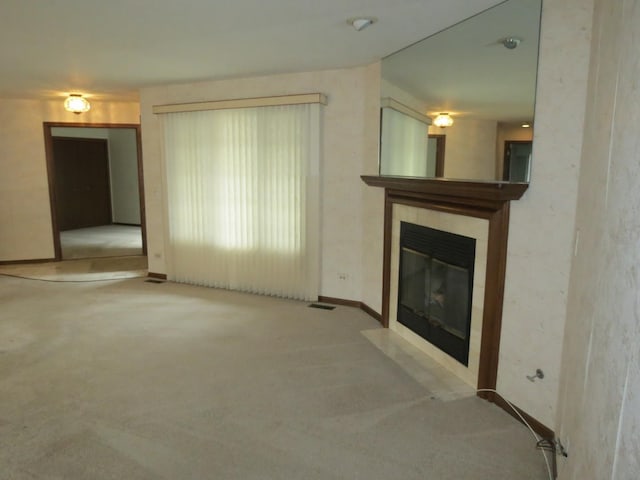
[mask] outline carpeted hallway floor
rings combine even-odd
[[[60,237],[62,256],[65,260],[87,258],[124,256],[131,255],[143,255],[141,227],[126,225],[112,224],[64,231],[60,232]]]
[[[547,478],[544,463],[528,431],[500,409],[475,397],[444,401],[370,341],[365,334],[379,330],[377,322],[360,311],[342,306],[331,311],[308,308],[306,303],[169,283],[153,284],[138,278],[86,283],[51,283],[0,276],[0,479],[317,479],[523,480]]]
[[[148,272],[147,267],[147,256],[137,256],[113,257],[103,257],[52,262],[27,264],[18,264],[0,265],[0,275],[20,277],[49,281],[78,281],[82,282],[141,277],[146,277]]]

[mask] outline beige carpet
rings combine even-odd
[[[47,281],[71,282],[94,281],[128,278],[143,277],[147,276],[147,256],[126,256],[124,257],[94,258],[90,259],[67,260],[60,262],[53,262],[30,264],[6,265],[0,266],[0,275],[19,277]]]
[[[0,276],[0,479],[29,479],[262,479],[542,480],[546,478],[544,463],[528,431],[503,411],[473,396],[445,402],[362,333],[380,330],[376,322],[361,311],[341,306],[331,311],[308,308],[305,303],[168,283],[154,284],[137,279],[87,283],[49,283]]]

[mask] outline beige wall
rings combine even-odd
[[[108,130],[106,128],[76,127],[51,127],[51,135],[55,137],[85,138],[96,138],[108,140],[109,136]]]
[[[379,67],[375,65],[361,68],[268,76],[143,89],[141,93],[141,105],[149,260],[149,271],[165,274],[164,219],[164,189],[162,185],[161,151],[162,141],[161,118],[151,112],[152,105],[225,99],[319,92],[327,94],[329,103],[324,109],[322,184],[321,294],[326,296],[369,301],[371,307],[379,310],[381,285],[382,230],[364,240],[365,232],[369,233],[370,227],[365,225],[369,215],[374,216],[374,223],[378,228],[383,209],[382,197],[379,193],[371,194],[359,177],[364,171],[375,172],[377,167],[378,124],[376,120],[379,106]],[[361,255],[365,242],[370,247]],[[364,271],[372,278],[363,279]],[[364,205],[365,200],[372,204]]]
[[[382,290],[383,274],[382,269],[384,218],[384,189],[367,187],[361,190],[362,194],[359,216],[363,219],[363,231],[360,260],[362,265],[361,273],[362,277],[361,296],[360,300],[381,314],[382,306]],[[379,150],[379,113],[380,105],[378,100],[380,93],[380,63],[367,67],[368,80],[365,87],[364,96],[361,100],[364,122],[362,128],[361,143],[360,174],[369,175],[374,175],[378,174]]]
[[[555,423],[569,278],[572,257],[577,188],[584,123],[592,12],[592,2],[583,0],[544,0],[543,5],[541,38],[531,182],[522,199],[511,203],[511,210],[504,307],[497,388],[511,401],[551,428]],[[525,376],[533,374],[538,367],[545,372],[545,378],[532,383]]]
[[[54,253],[44,142],[43,122],[138,123],[139,112],[137,103],[112,103],[92,102],[92,110],[80,116],[64,111],[61,100],[50,101],[30,100],[0,100],[0,184],[0,261],[52,258]]]
[[[457,117],[451,127],[441,128],[433,126],[429,127],[429,134],[442,134],[446,135],[445,150],[445,160],[444,177],[449,178],[476,180],[490,180],[495,178],[496,139],[497,121],[469,119]]]
[[[135,224],[139,225],[141,220],[139,186],[138,179],[138,163],[136,129],[108,129],[112,200],[112,219],[114,223]]]
[[[640,201],[639,174],[640,144],[638,133],[640,115],[640,1],[596,0],[585,133],[580,176],[576,228],[579,233],[570,281],[568,311],[563,355],[557,433],[569,449],[569,458],[560,462],[559,479],[640,479],[640,278]]]

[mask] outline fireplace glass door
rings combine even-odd
[[[475,251],[475,240],[473,246],[470,252],[470,258],[465,262],[456,261],[456,257],[447,260],[447,254],[442,254],[440,248],[434,248],[429,254],[403,245],[400,254],[400,274],[398,296],[398,321],[467,366],[470,328],[473,266]]]

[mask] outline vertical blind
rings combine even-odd
[[[387,107],[382,109],[381,142],[381,159],[385,159],[381,164],[381,175],[412,176],[423,177],[428,175],[427,159],[428,151],[428,125],[410,116]]]
[[[167,239],[168,278],[174,281],[305,300],[317,299],[319,280],[319,166],[320,108],[318,104],[292,105],[175,113],[164,115],[165,155],[168,225]]]

